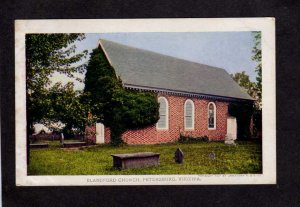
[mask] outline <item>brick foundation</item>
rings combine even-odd
[[[122,137],[124,141],[128,144],[154,144],[172,142],[177,141],[181,133],[182,135],[195,137],[208,136],[210,140],[224,140],[227,132],[228,102],[212,101],[203,99],[174,96],[164,94],[159,96],[165,97],[168,101],[169,109],[169,129],[167,130],[156,129],[156,124],[142,129],[134,130],[130,130],[125,132]],[[191,99],[194,103],[195,109],[195,123],[194,130],[184,130],[184,104],[187,99]],[[208,118],[207,109],[209,102],[214,102],[216,106],[216,130],[209,130],[207,116]],[[106,126],[105,131],[105,143],[110,143],[110,130]],[[91,127],[87,127],[88,131],[95,132],[95,127],[93,126]],[[91,135],[93,136],[88,136],[90,140],[95,142],[95,135]]]

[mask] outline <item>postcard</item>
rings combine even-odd
[[[15,29],[16,171],[16,186],[85,186],[124,185],[222,185],[255,184],[276,184],[276,163],[275,22],[275,18],[214,18],[208,19],[177,18],[173,19],[121,19],[15,20]]]

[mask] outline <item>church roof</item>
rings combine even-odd
[[[99,43],[111,65],[115,69],[117,76],[120,76],[125,87],[141,89],[155,89],[176,92],[186,94],[206,95],[213,96],[237,99],[249,100],[253,100],[230,76],[224,69],[214,67],[189,61],[149,51],[128,46],[114,42],[102,39],[100,39]]]

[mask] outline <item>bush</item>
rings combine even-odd
[[[209,140],[208,136],[197,137],[185,136],[181,134],[178,140],[179,143],[193,143],[204,142],[208,142]]]
[[[159,104],[157,101],[157,94],[150,92],[146,92],[134,91],[126,89],[123,86],[122,80],[116,74],[115,70],[110,64],[102,48],[100,47],[93,50],[87,68],[85,79],[85,86],[84,91],[89,94],[87,101],[90,103],[92,114],[97,117],[101,117],[103,124],[111,129],[111,144],[115,146],[123,144],[122,135],[125,131],[135,129],[141,128],[156,124],[159,118]]]

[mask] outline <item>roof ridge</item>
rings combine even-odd
[[[156,55],[164,56],[167,57],[182,61],[184,61],[190,63],[196,64],[208,67],[211,69],[220,70],[222,70],[229,74],[224,68],[222,68],[205,64],[189,60],[188,60],[181,58],[175,57],[170,55],[164,54],[157,52],[145,49],[132,46],[131,46],[121,43],[109,40],[101,38],[100,38],[98,42],[104,41],[119,45],[123,46],[128,48],[141,50],[145,52],[152,53]]]

